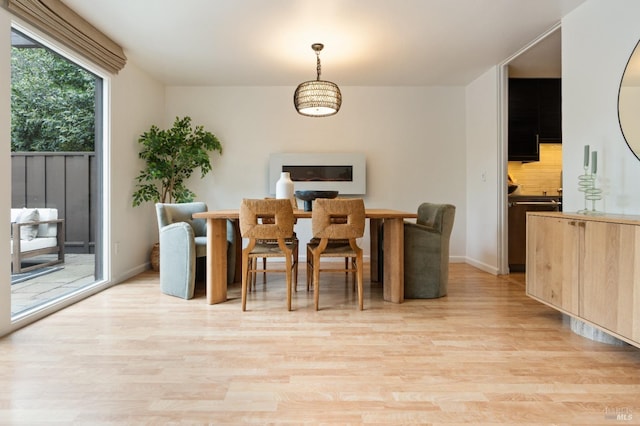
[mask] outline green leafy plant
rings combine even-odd
[[[94,151],[95,133],[95,87],[96,77],[75,64],[45,48],[23,48],[13,47],[11,53],[11,152],[24,151]]]
[[[220,142],[214,134],[204,130],[203,126],[191,127],[191,118],[187,116],[181,119],[177,117],[171,129],[163,130],[154,125],[146,132],[141,135],[138,141],[143,147],[138,156],[146,162],[146,166],[137,177],[136,190],[133,194],[133,205],[137,206],[147,201],[167,203],[177,203],[194,201],[195,194],[185,186],[185,181],[200,167],[202,179],[212,168],[209,155],[211,151],[217,151],[222,155],[222,147]]]

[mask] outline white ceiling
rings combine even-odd
[[[316,41],[326,46],[320,56],[322,63],[322,78],[333,81],[340,85],[365,86],[466,85],[490,68],[508,58],[559,22],[562,18],[585,0],[218,0],[62,0],[70,7],[122,46],[129,59],[168,85],[257,86],[285,85],[294,86],[304,80],[315,79],[316,57],[310,46]]]
[[[561,29],[559,28],[546,36],[521,54],[509,62],[509,77],[514,77],[529,78],[533,77],[538,78],[561,78]]]

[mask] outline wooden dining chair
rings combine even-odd
[[[294,230],[291,238],[285,239],[285,242],[293,248],[293,288],[297,292],[298,272],[299,244],[300,243]],[[267,262],[268,256],[264,256],[262,259],[263,282],[266,286],[267,280]],[[250,292],[252,288],[255,289],[256,281],[256,272],[253,272],[250,276],[248,287]],[[261,239],[256,243],[261,244],[272,244],[277,245],[277,239]],[[262,223],[269,224],[274,222],[273,218],[266,217],[262,219]],[[290,200],[293,210],[297,209],[297,202],[295,198],[291,198]],[[253,260],[254,270],[260,256],[256,256]],[[294,218],[294,226],[296,222]],[[274,199],[272,198],[264,198],[267,199]]]
[[[242,310],[246,311],[246,303],[248,282],[252,274],[264,271],[257,268],[258,263],[255,259],[267,257],[278,257],[285,259],[285,269],[271,268],[265,272],[284,272],[286,276],[287,308],[291,311],[291,298],[294,243],[291,239],[293,234],[293,228],[295,220],[291,203],[288,199],[244,199],[241,204],[239,217],[241,237],[249,239],[248,244],[242,251]],[[259,242],[263,240],[275,240],[278,244]]]
[[[365,226],[365,207],[362,199],[341,199],[316,199],[312,213],[312,230],[314,239],[307,246],[308,274],[313,273],[314,302],[316,311],[319,307],[320,272],[355,272],[357,285],[358,303],[359,309],[363,310],[363,251],[357,244],[356,238],[363,238]],[[345,262],[345,268],[327,267],[321,266],[321,257],[350,258],[353,262]]]
[[[321,239],[313,237],[307,246],[307,263],[306,286],[308,292],[312,286],[313,282],[312,263],[312,256],[309,248],[319,244],[320,240]],[[348,276],[350,271],[352,271],[352,281],[353,289],[355,292],[356,286],[356,278],[355,267],[349,269],[349,262],[353,260],[349,257],[344,257],[345,267],[345,275]],[[348,245],[349,243],[348,239],[330,239],[327,246],[342,245]],[[346,223],[346,217],[331,217],[331,223]],[[297,292],[297,282],[294,286]]]

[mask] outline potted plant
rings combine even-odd
[[[194,172],[199,167],[201,171],[201,178],[211,171],[212,167],[209,155],[212,150],[222,153],[221,143],[215,135],[208,131],[204,130],[203,126],[191,127],[191,118],[187,116],[181,119],[177,117],[172,128],[163,131],[153,124],[148,132],[144,132],[137,141],[143,146],[138,157],[146,161],[146,166],[137,177],[136,190],[133,194],[133,205],[137,206],[147,201],[167,203],[192,202],[196,194],[185,186],[185,182]]]
[[[196,169],[200,168],[202,179],[212,168],[209,155],[212,150],[222,153],[222,145],[215,135],[208,131],[204,130],[203,126],[191,127],[191,118],[187,116],[181,119],[177,116],[172,128],[163,131],[153,124],[148,132],[144,132],[137,141],[143,146],[138,156],[145,161],[146,166],[139,174],[136,179],[136,190],[133,194],[133,206],[138,206],[144,202],[178,203],[194,201],[196,194],[185,186],[185,181],[193,174]],[[159,267],[159,244],[155,243],[151,251],[151,267],[157,271]]]

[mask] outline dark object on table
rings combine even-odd
[[[332,199],[337,197],[339,191],[332,191],[324,190],[326,191],[318,190],[305,190],[301,191],[295,191],[295,196],[299,199],[304,201],[304,211],[312,211],[312,201],[318,198],[323,198]]]

